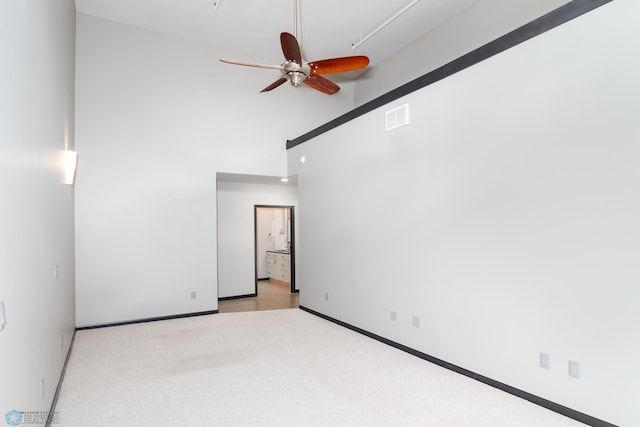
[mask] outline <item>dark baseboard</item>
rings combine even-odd
[[[257,293],[252,293],[254,294],[249,294],[243,295],[233,296],[218,298],[218,301],[224,301],[240,299],[246,298],[257,297]]]
[[[76,331],[82,330],[86,330],[118,326],[129,325],[133,324],[175,319],[208,315],[217,314],[219,310],[210,310],[212,311],[207,311],[165,316],[151,318],[139,319],[128,321],[106,324],[96,325],[92,326],[78,327],[77,326]]]
[[[298,306],[301,310],[329,321],[403,351],[447,369],[466,376],[503,391],[528,401],[565,416],[586,424],[593,427],[616,427],[615,425],[572,409],[492,379],[465,369],[396,342],[315,311],[303,306]]]
[[[264,277],[266,278],[258,278],[257,281],[267,281],[271,279],[268,277]]]
[[[58,423],[57,417],[55,417],[55,411],[57,404],[57,402],[66,371],[68,364],[75,340],[75,332],[74,330],[71,341],[60,376],[53,398],[49,413],[48,413],[46,422],[45,423],[45,427],[50,427],[53,422]]]

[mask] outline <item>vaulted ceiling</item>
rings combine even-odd
[[[284,31],[295,33],[294,12],[297,0],[76,0],[77,12],[92,15],[150,30],[218,46],[229,52],[238,53],[233,59],[277,65],[283,60],[279,42],[279,34]],[[407,0],[298,0],[298,36],[305,59],[312,60],[351,55],[368,55],[373,66],[479,0],[420,0],[406,12],[356,49],[351,45],[411,2]]]

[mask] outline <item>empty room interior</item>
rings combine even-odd
[[[640,426],[640,46],[640,3],[635,0],[353,0],[253,2],[236,0],[3,0],[0,4],[0,163],[2,206],[0,213],[0,414],[9,425],[217,425]],[[286,306],[273,306],[260,299],[277,293]]]

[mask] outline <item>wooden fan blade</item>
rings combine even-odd
[[[366,56],[351,56],[347,57],[334,58],[310,62],[309,65],[311,68],[311,74],[327,74],[351,71],[367,67],[369,63],[369,58]]]
[[[285,58],[287,61],[296,63],[302,65],[302,58],[300,48],[295,36],[287,32],[283,32],[280,37],[282,50]]]
[[[304,83],[313,88],[326,94],[332,95],[340,90],[340,87],[331,81],[319,75],[315,74],[310,74],[304,81]]]
[[[220,61],[225,63],[237,65],[255,67],[259,68],[274,69],[279,69],[279,70],[283,69],[282,66],[270,65],[257,64],[244,62],[227,60],[223,59],[220,59]]]
[[[261,91],[261,92],[265,92],[270,91],[278,87],[287,81],[287,79],[283,77],[279,79]]]

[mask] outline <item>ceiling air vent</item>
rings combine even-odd
[[[404,104],[385,113],[385,130],[389,131],[405,125],[409,124],[409,104]]]

